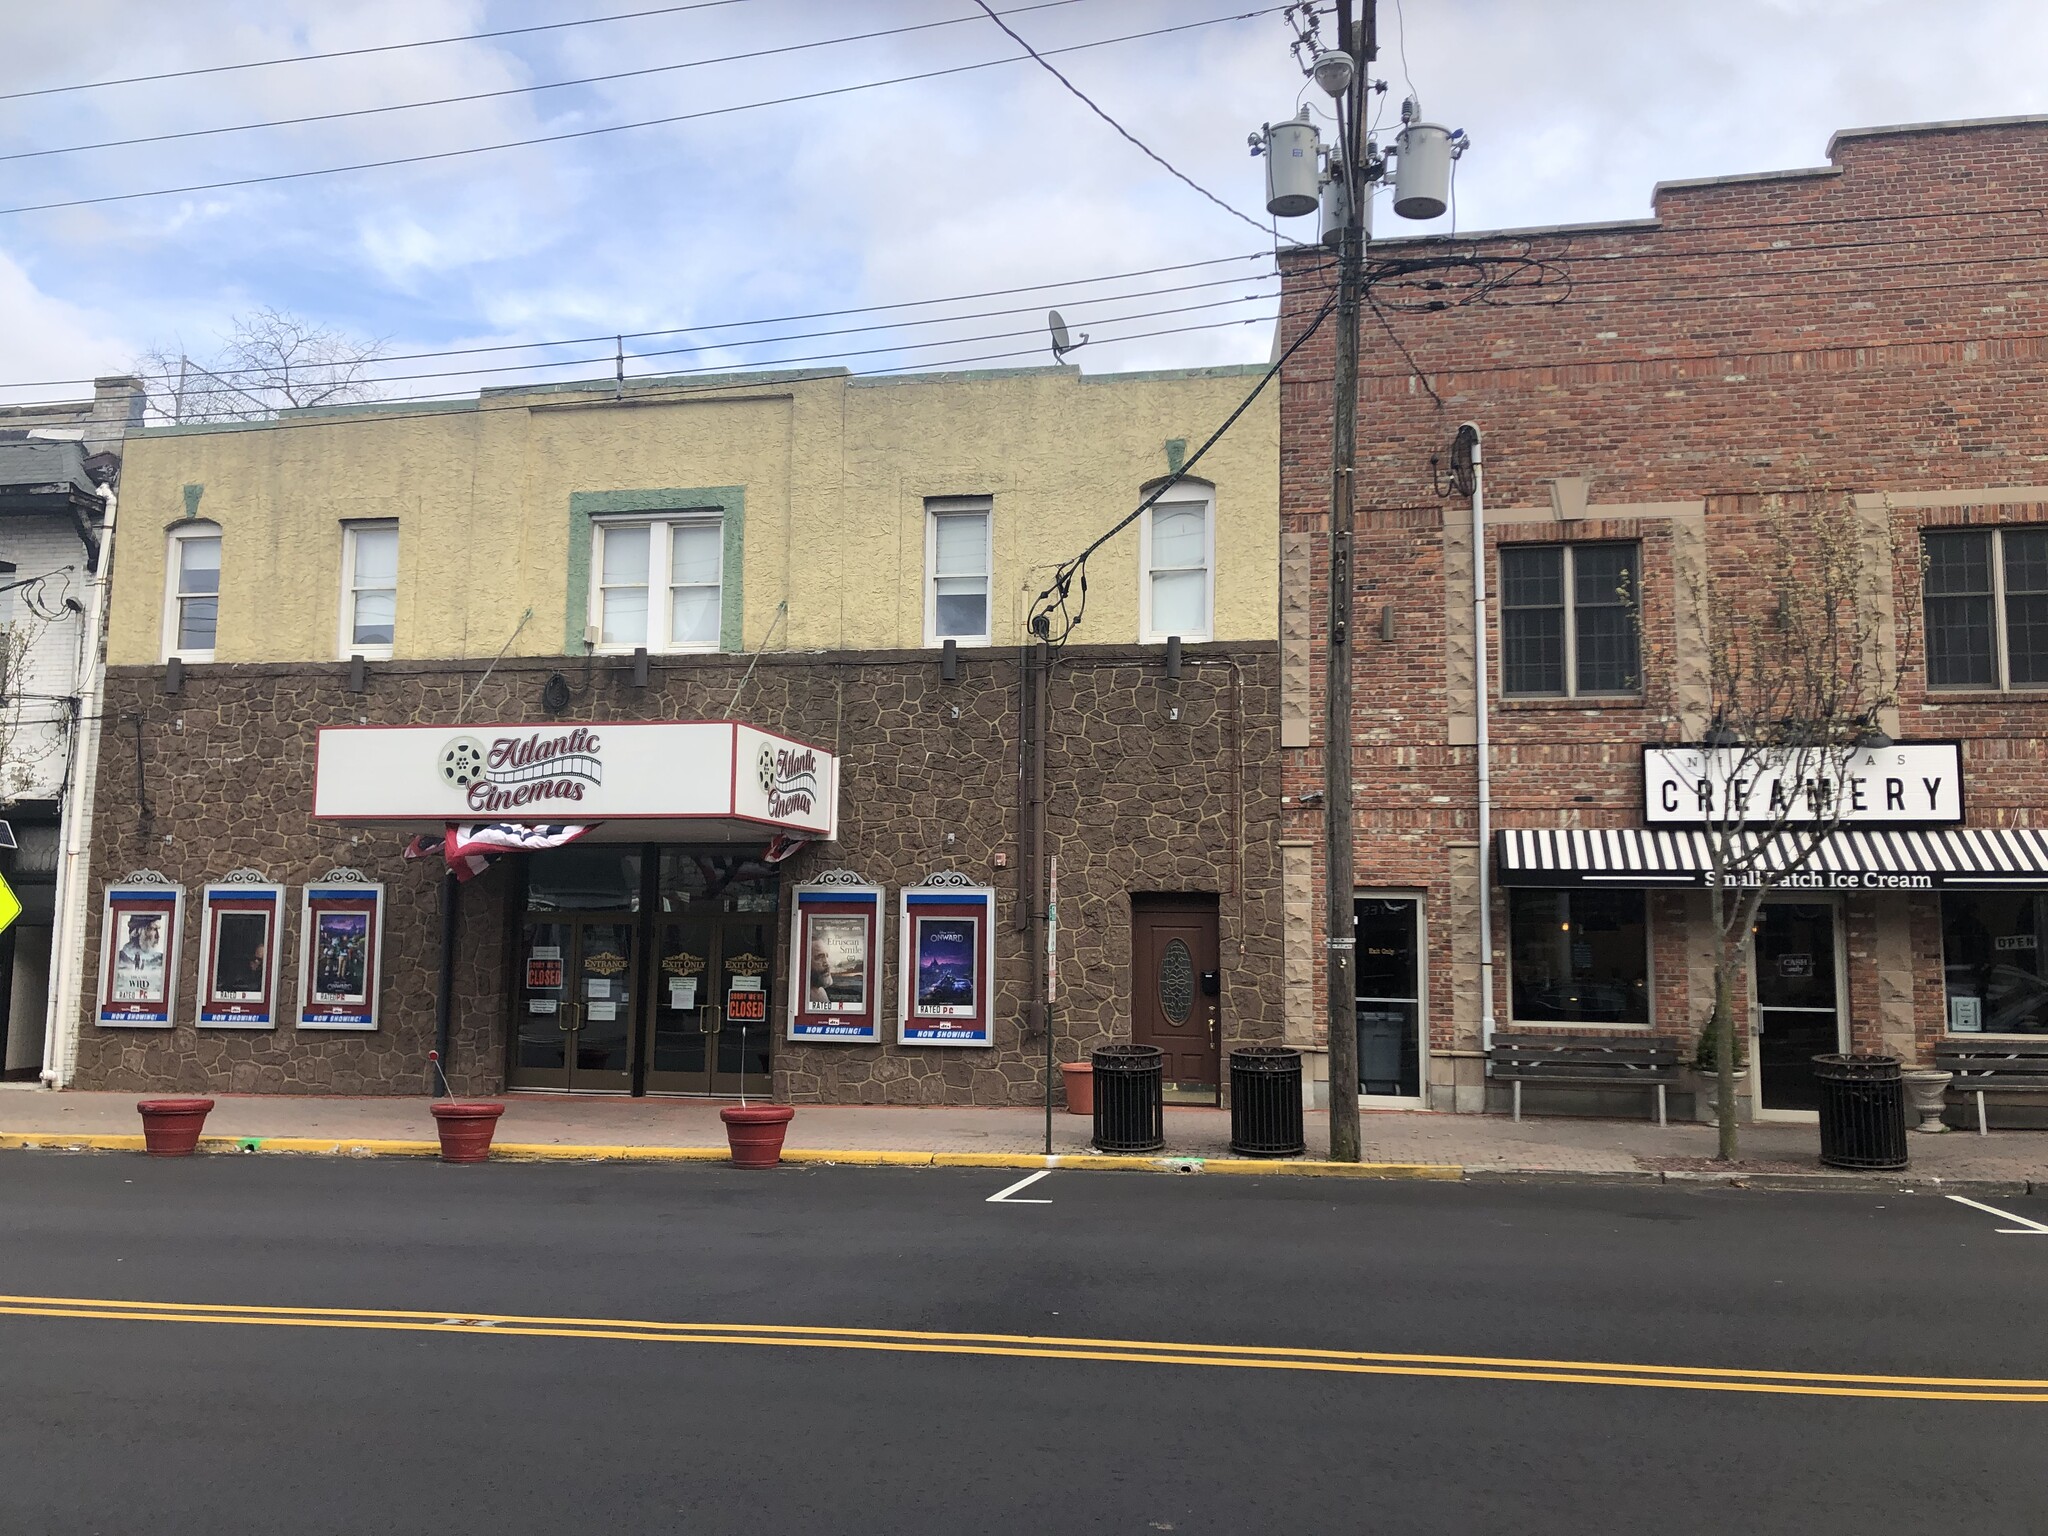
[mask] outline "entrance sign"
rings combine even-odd
[[[1952,741],[1848,749],[1790,748],[1771,753],[1739,747],[1648,747],[1644,754],[1645,818],[1649,825],[1705,825],[1739,819],[1755,830],[1833,820],[1846,827],[1955,825],[1963,820],[1960,746]]]
[[[182,913],[183,889],[153,870],[142,870],[106,887],[101,932],[103,959],[96,1021],[104,1027],[167,1028],[174,1023]]]
[[[789,1040],[874,1044],[880,1042],[879,993],[883,889],[860,882],[851,871],[831,871],[796,889],[790,941]]]
[[[938,875],[900,893],[899,931],[901,990],[897,1043],[904,1045],[992,1046],[994,889],[969,885],[963,875]]]
[[[204,886],[198,1020],[201,1026],[268,1030],[276,1026],[284,887],[266,881],[254,870],[234,871],[222,882]]]
[[[377,1026],[381,975],[384,886],[351,869],[336,869],[303,890],[299,971],[299,1028],[373,1031]]]
[[[820,748],[734,721],[330,727],[318,731],[313,814],[317,820],[432,825],[479,820],[552,823],[675,822],[679,833],[717,831],[704,823],[726,822],[734,833],[759,829],[829,838],[836,829],[838,760]]]

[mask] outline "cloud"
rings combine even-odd
[[[23,381],[88,380],[94,375],[120,372],[127,366],[137,348],[123,336],[117,319],[70,303],[44,292],[20,264],[0,251],[0,313],[8,317],[6,335],[7,379]],[[50,387],[34,381],[24,388],[0,389],[0,403],[25,403],[34,400],[84,398],[91,394],[90,382]]]

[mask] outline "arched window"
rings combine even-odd
[[[1212,637],[1215,527],[1215,487],[1202,481],[1184,480],[1172,486],[1145,514],[1141,536],[1140,642],[1157,644],[1174,635],[1192,643]]]
[[[164,651],[166,660],[174,657],[187,662],[213,661],[217,634],[222,542],[219,525],[194,519],[171,530],[167,546]]]

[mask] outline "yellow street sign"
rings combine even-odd
[[[22,903],[4,877],[0,875],[0,933],[3,933],[14,924],[23,911]]]

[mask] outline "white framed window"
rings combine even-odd
[[[927,498],[926,644],[937,645],[950,638],[961,644],[984,645],[991,643],[990,573],[992,566],[992,503],[989,497]]]
[[[399,529],[396,521],[345,523],[343,531],[343,580],[341,606],[340,656],[345,659],[355,656],[386,659],[392,655],[395,638]]]
[[[1140,642],[1156,644],[1176,635],[1185,641],[1203,641],[1212,637],[1214,557],[1214,499],[1184,484],[1176,487],[1172,498],[1156,503],[1145,512],[1141,537]]]
[[[655,518],[608,519],[595,523],[590,606],[591,621],[599,632],[598,650],[627,653],[642,646],[653,652],[714,651],[719,648],[722,622],[723,528],[720,513],[683,512]]]
[[[222,541],[219,526],[210,522],[172,530],[167,545],[167,577],[163,643],[165,659],[210,663],[214,658],[218,623]]]

